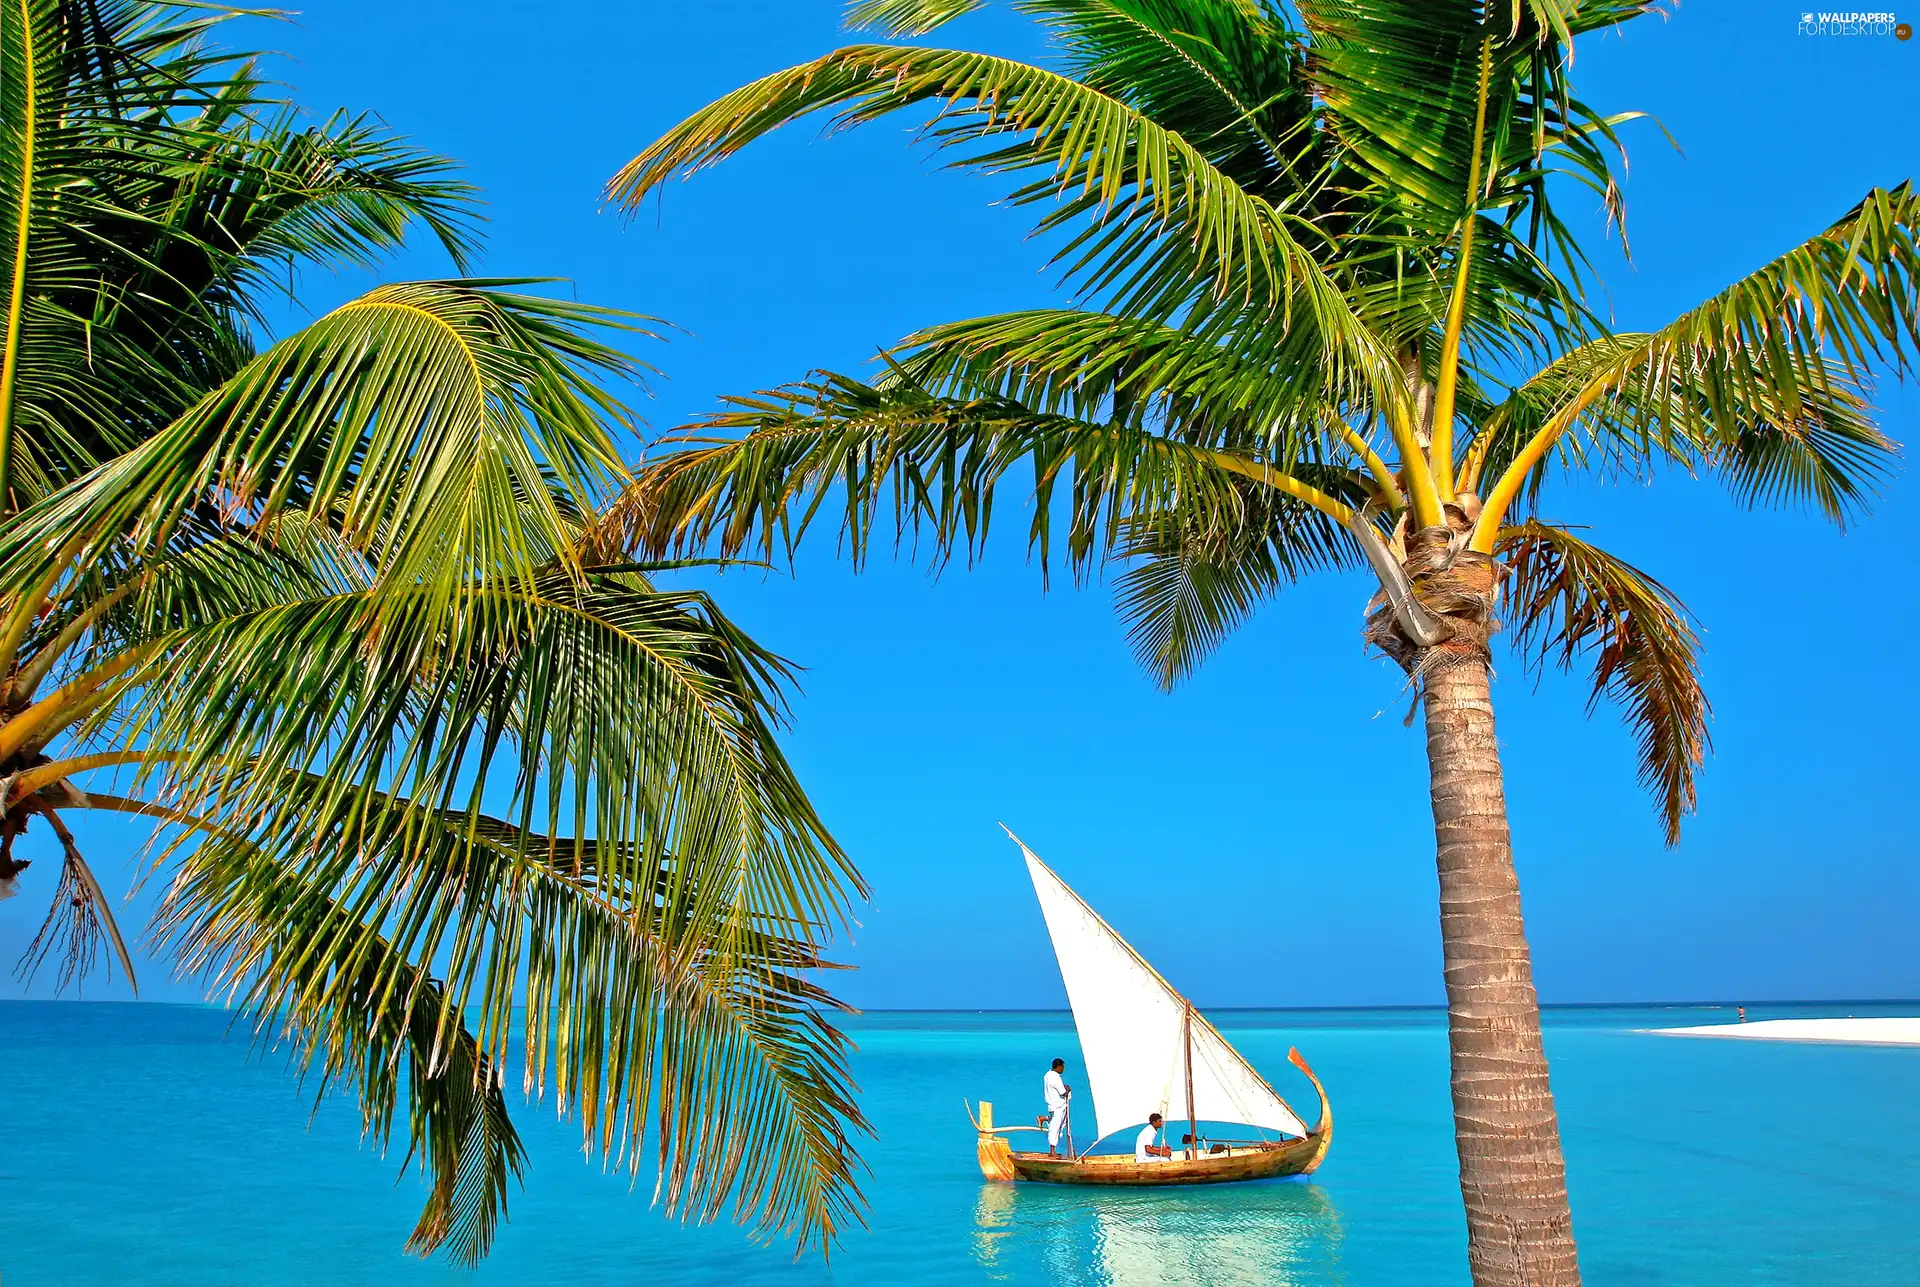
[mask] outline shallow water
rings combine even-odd
[[[256,1060],[222,1013],[190,1007],[0,1002],[0,1281],[7,1287],[84,1283],[206,1287],[212,1284],[840,1284],[1270,1284],[1405,1287],[1464,1283],[1464,1230],[1452,1166],[1443,1014],[1431,1010],[1217,1012],[1216,1023],[1309,1116],[1312,1091],[1283,1060],[1297,1044],[1329,1086],[1338,1119],[1331,1159],[1312,1180],[1134,1193],[986,1184],[979,1178],[961,1098],[996,1100],[1003,1121],[1027,1113],[1047,1057],[1076,1054],[1065,1014],[879,1014],[856,1019],[863,1100],[878,1133],[866,1146],[870,1229],[851,1234],[830,1264],[751,1244],[731,1228],[680,1229],[648,1210],[648,1191],[579,1161],[574,1131],[532,1108],[520,1116],[533,1161],[492,1260],[471,1274],[400,1254],[418,1207],[414,1180],[393,1184],[398,1162],[359,1147],[352,1106],[332,1101],[309,1123],[308,1102],[276,1063]],[[1595,1287],[1920,1284],[1920,1050],[1657,1039],[1635,1029],[1732,1019],[1731,1009],[1574,1008],[1548,1012],[1548,1034],[1586,1280]],[[1749,1007],[1753,1018],[1908,1012],[1913,1006]]]

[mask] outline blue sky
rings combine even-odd
[[[1105,586],[1043,588],[1012,520],[976,570],[928,571],[882,559],[855,577],[821,539],[791,575],[729,574],[714,584],[724,606],[764,641],[808,668],[786,744],[817,804],[875,888],[843,957],[862,968],[840,982],[845,996],[868,1007],[1061,1005],[1063,996],[1021,863],[993,824],[1005,820],[1201,1005],[1437,1003],[1442,993],[1422,737],[1400,724],[1407,700],[1398,671],[1362,652],[1357,628],[1369,587],[1358,577],[1312,581],[1271,603],[1177,694],[1161,695],[1131,663]],[[486,275],[562,275],[580,298],[666,317],[688,333],[640,354],[667,372],[644,411],[657,432],[711,408],[718,394],[763,388],[825,365],[849,371],[917,325],[1059,300],[1023,213],[996,207],[993,182],[939,171],[896,120],[825,140],[802,124],[677,188],[629,226],[598,205],[605,178],[673,121],[741,83],[839,44],[836,0],[507,4],[333,0],[289,25],[255,24],[246,38],[289,54],[278,69],[309,109],[372,109],[425,146],[461,159],[490,202]],[[1518,855],[1541,994],[1546,1001],[1920,997],[1920,892],[1911,786],[1920,694],[1908,638],[1919,624],[1902,536],[1920,517],[1913,477],[1902,474],[1864,525],[1840,535],[1808,515],[1741,512],[1708,482],[1557,489],[1545,516],[1578,524],[1670,584],[1702,619],[1716,746],[1684,844],[1668,851],[1634,775],[1632,741],[1608,708],[1588,719],[1581,682],[1502,665],[1496,692]],[[1617,325],[1655,326],[1828,223],[1868,189],[1920,173],[1920,41],[1799,36],[1797,5],[1767,0],[1694,0],[1578,50],[1574,81],[1599,108],[1654,113],[1685,151],[1644,122],[1628,127],[1631,267],[1599,248]],[[945,29],[943,42],[1021,55],[1041,52],[1034,30],[1002,7]],[[82,836],[103,875],[131,876],[142,833],[109,821]],[[18,954],[45,893],[40,880],[0,912],[0,960]],[[1885,428],[1910,443],[1920,408],[1912,386],[1881,389]],[[365,287],[365,278],[309,277],[302,298],[316,312]],[[423,250],[385,276],[445,275],[445,262]],[[144,996],[194,996],[150,967]]]

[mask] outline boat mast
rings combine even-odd
[[[1186,1100],[1189,1111],[1189,1124],[1187,1156],[1189,1161],[1198,1156],[1198,1144],[1197,1123],[1194,1099],[1192,1057],[1192,1038],[1191,1031],[1193,1011],[1190,1001],[1185,1004],[1182,1029],[1185,1048],[1185,1078]]]

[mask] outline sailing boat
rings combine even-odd
[[[1098,1135],[1091,1146],[1160,1112],[1169,1127],[1186,1120],[1188,1135],[1199,1141],[1198,1121],[1250,1126],[1260,1138],[1176,1147],[1173,1157],[1140,1164],[1129,1154],[1051,1156],[1044,1152],[1015,1152],[1003,1134],[1042,1129],[1031,1126],[994,1126],[991,1103],[981,1102],[974,1122],[980,1168],[987,1179],[1111,1185],[1168,1185],[1249,1180],[1313,1172],[1323,1161],[1332,1138],[1332,1113],[1325,1090],[1296,1048],[1288,1059],[1310,1079],[1320,1099],[1320,1120],[1311,1130],[1202,1015],[1009,830],[1024,855],[1063,976],[1080,1042]]]

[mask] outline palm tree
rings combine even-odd
[[[1837,522],[1860,511],[1895,450],[1870,418],[1867,381],[1881,363],[1904,369],[1916,338],[1917,200],[1909,186],[1873,191],[1831,227],[1654,332],[1614,333],[1583,302],[1591,267],[1553,199],[1586,187],[1618,218],[1616,117],[1577,99],[1567,77],[1573,41],[1655,9],[1641,0],[1260,0],[1023,0],[1060,51],[1057,66],[908,44],[857,44],[751,83],[692,115],[629,163],[609,191],[628,210],[668,180],[721,160],[777,126],[823,108],[845,127],[920,108],[924,137],[962,164],[1011,177],[1013,203],[1035,205],[1079,304],[935,325],[902,341],[876,383],[830,374],[730,403],[653,461],[610,519],[656,554],[705,547],[779,553],[823,513],[837,515],[858,561],[875,535],[929,535],[937,559],[978,549],[1004,477],[1031,470],[1031,538],[1042,558],[1061,537],[1077,573],[1118,561],[1117,604],[1144,667],[1170,688],[1264,600],[1308,572],[1366,567],[1377,580],[1365,637],[1404,667],[1424,706],[1436,830],[1457,1143],[1474,1281],[1484,1287],[1577,1283],[1577,1255],[1509,836],[1488,674],[1497,611],[1523,660],[1591,668],[1593,697],[1621,703],[1671,844],[1690,809],[1709,718],[1688,614],[1654,578],[1541,513],[1549,484],[1567,473],[1716,472],[1750,503],[1809,503]],[[893,38],[925,34],[980,0],[867,0],[851,16]]]
[[[401,1127],[429,1194],[409,1248],[473,1263],[488,1250],[525,1157],[504,1090],[513,1045],[524,1090],[579,1116],[586,1148],[634,1172],[656,1164],[667,1209],[825,1240],[858,1212],[848,1134],[861,1129],[832,998],[818,984],[823,944],[863,886],[809,804],[775,742],[790,672],[700,595],[655,584],[672,565],[640,563],[593,537],[600,505],[630,478],[618,450],[635,425],[614,391],[646,370],[610,341],[653,333],[650,319],[532,295],[515,282],[459,280],[383,285],[266,346],[263,301],[295,266],[372,264],[423,224],[463,267],[474,245],[469,189],[440,161],[360,117],[310,124],[274,105],[252,62],[215,49],[207,10],[98,0],[29,0],[0,11],[0,280],[7,288],[0,436],[8,496],[0,544],[0,897],[20,890],[19,841],[42,824],[57,843],[59,878],[24,969],[57,959],[62,984],[83,978],[105,945],[131,978],[134,962],[69,818],[79,810],[119,810],[155,820],[155,867],[168,873],[152,937],[330,1085],[349,1085],[381,1146]]]

